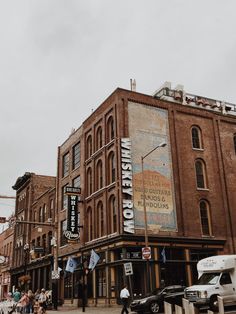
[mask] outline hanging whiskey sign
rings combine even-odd
[[[67,220],[67,230],[64,231],[64,236],[69,240],[74,241],[72,240],[76,240],[79,238],[78,221],[78,196],[80,193],[80,188],[70,187],[66,187],[66,193],[68,196],[68,201]]]

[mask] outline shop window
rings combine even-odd
[[[87,173],[87,196],[91,195],[92,193],[92,172],[91,168],[88,168]]]
[[[205,201],[201,201],[200,204],[200,214],[201,224],[202,234],[206,236],[210,236],[211,234],[210,216],[209,208],[209,204]]]
[[[112,116],[110,117],[109,118],[107,124],[107,141],[109,142],[114,139],[114,121]]]
[[[199,127],[195,126],[194,127],[193,126],[191,130],[192,132],[192,147],[196,149],[200,149],[204,148],[202,146],[202,142],[201,129],[200,131]]]
[[[236,155],[236,134],[234,134],[234,149]]]
[[[100,297],[106,297],[106,275],[105,268],[97,270],[97,277],[96,275],[97,281],[96,285],[97,289],[97,296]]]
[[[96,167],[96,177],[97,189],[101,189],[103,186],[103,175],[102,162],[103,161],[99,160]]]
[[[196,179],[197,187],[198,188],[203,188],[203,189],[207,188],[206,179],[206,169],[205,164],[202,160],[198,159],[195,162]]]
[[[67,153],[63,156],[63,162],[62,177],[63,177],[67,176],[69,173],[69,152]]]
[[[66,186],[68,186],[68,184],[64,186],[63,185],[62,192],[62,210],[68,209],[68,197],[66,193]]]
[[[80,166],[80,142],[78,143],[77,144],[73,146],[72,153],[72,166],[73,170],[78,167]]]
[[[86,142],[86,158],[88,159],[92,154],[92,137],[93,136],[89,135]]]
[[[96,137],[96,148],[97,150],[101,148],[102,146],[102,129],[100,125],[97,130]]]

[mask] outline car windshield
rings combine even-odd
[[[204,275],[203,273],[199,279],[198,278],[197,285],[215,285],[217,283],[220,276],[220,273],[204,273]]]

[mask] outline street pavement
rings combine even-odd
[[[84,313],[82,307],[74,308],[76,307],[58,307],[58,310],[47,310],[47,314],[75,314],[79,313],[98,314],[109,313],[116,314],[120,314],[121,312],[122,306],[120,305],[116,305],[118,306],[106,307],[99,307],[101,306],[95,307],[85,307],[85,309]],[[131,312],[130,309],[128,309],[130,314],[135,312]]]

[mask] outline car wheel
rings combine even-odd
[[[157,302],[152,302],[150,305],[150,309],[151,313],[159,313],[160,311],[160,304]]]
[[[215,295],[211,297],[210,300],[210,309],[215,312],[218,311],[218,300],[216,295]]]

